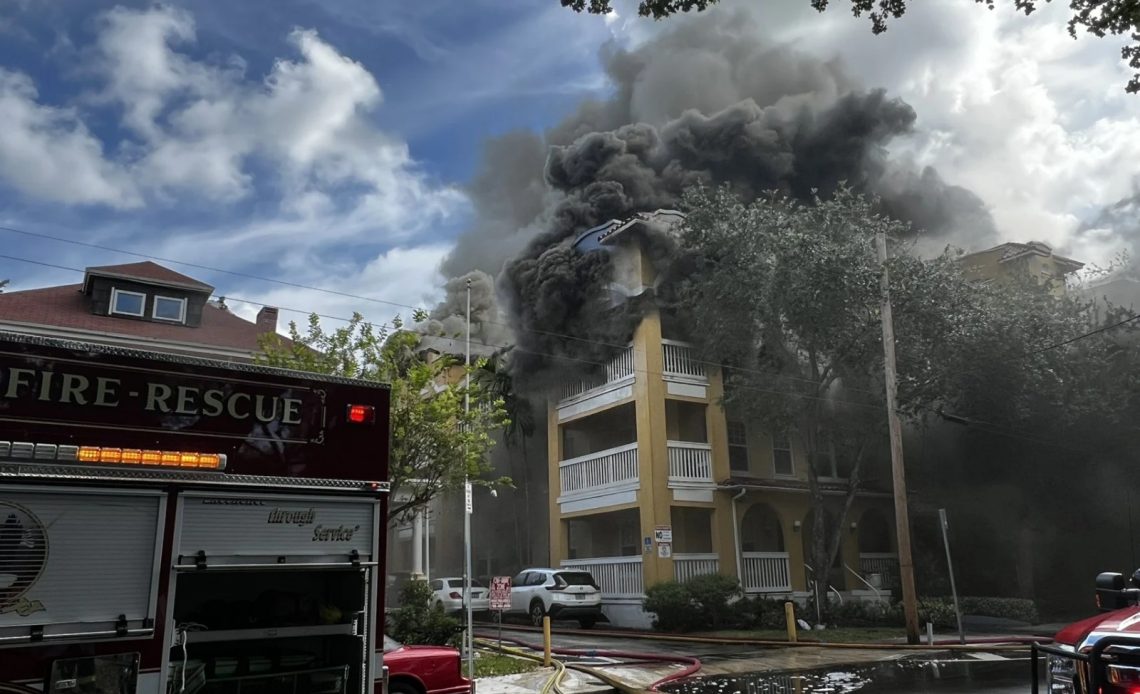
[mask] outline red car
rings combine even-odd
[[[389,694],[475,694],[475,684],[462,676],[460,654],[456,649],[436,646],[405,646],[385,635],[383,639],[383,662],[389,671]]]

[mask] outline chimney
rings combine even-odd
[[[265,306],[259,310],[256,319],[256,323],[259,333],[271,333],[276,332],[278,319],[278,309],[275,307]]]

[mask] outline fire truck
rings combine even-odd
[[[71,694],[241,693],[386,694],[382,620],[389,441],[389,389],[371,382],[0,332],[0,692]]]
[[[1140,694],[1140,569],[1127,582],[1121,573],[1103,572],[1096,578],[1096,604],[1101,614],[1068,625],[1056,634],[1051,645],[1034,644],[1032,648],[1032,692],[1036,694],[1040,690],[1041,661],[1044,660],[1044,690],[1053,694]]]

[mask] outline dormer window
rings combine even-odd
[[[146,294],[116,289],[112,289],[111,304],[111,313],[116,314],[137,317],[144,317],[145,313]]]
[[[162,296],[156,296],[154,301],[153,312],[153,319],[181,323],[185,322],[187,300],[184,298],[177,298]]]

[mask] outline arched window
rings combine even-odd
[[[750,507],[742,519],[741,538],[742,552],[785,552],[783,534],[781,525],[778,515],[768,504],[760,503]]]

